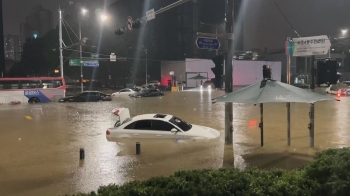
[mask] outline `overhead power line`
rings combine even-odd
[[[294,27],[293,26],[289,21],[283,12],[280,8],[276,1],[276,0],[274,2],[277,7],[282,15],[286,21],[297,35],[299,37],[301,37]]]

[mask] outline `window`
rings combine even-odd
[[[54,80],[53,83],[53,88],[57,88],[62,86],[63,85],[62,80]]]
[[[18,81],[0,81],[0,89],[17,89],[19,88],[19,84]]]
[[[130,92],[130,90],[122,90],[119,92]]]
[[[54,88],[54,84],[52,80],[43,80],[41,81],[42,85],[42,88]]]
[[[151,130],[152,128],[152,122],[149,120],[139,120],[141,121],[137,121],[135,125],[134,129],[145,130]]]
[[[97,96],[99,94],[96,92],[88,92],[87,95],[90,96]]]
[[[181,119],[174,116],[173,118],[169,120],[172,123],[179,127],[184,131],[187,131],[191,129],[192,127],[192,125],[186,122]]]
[[[162,121],[158,120],[153,120],[152,123],[152,130],[165,131],[170,131],[175,128],[173,125],[167,122]]]
[[[20,88],[23,89],[38,88],[39,88],[40,84],[40,81],[34,80],[22,80],[24,81],[20,81]]]

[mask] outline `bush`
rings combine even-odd
[[[180,171],[169,177],[157,177],[144,181],[134,181],[120,186],[116,185],[103,186],[98,189],[97,193],[93,192],[86,194],[79,194],[75,196],[120,196],[144,196],[148,195],[163,196],[184,196],[188,195],[201,196],[218,196],[222,195],[249,196],[272,195],[277,196],[283,196],[288,195],[292,196],[309,195],[322,195],[326,196],[337,195],[350,195],[350,151],[347,147],[342,149],[331,149],[315,154],[315,160],[301,168],[291,171],[275,169],[269,171],[252,168],[242,171],[234,168],[230,169],[206,170]]]

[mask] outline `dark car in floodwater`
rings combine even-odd
[[[148,97],[155,97],[164,96],[164,93],[158,89],[145,89],[141,90],[141,91],[130,95],[131,98],[135,98]]]
[[[296,83],[294,84],[293,85],[293,86],[298,87],[304,89],[309,89],[309,85],[308,85],[304,83]]]
[[[59,99],[59,102],[89,102],[106,101],[110,101],[112,100],[111,95],[102,93],[103,92],[95,91],[85,91],[83,92],[78,94],[74,96],[67,97]]]

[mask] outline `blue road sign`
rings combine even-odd
[[[197,37],[196,44],[199,49],[207,49],[218,50],[220,47],[220,43],[218,39],[216,38],[201,37]]]
[[[96,62],[92,61],[87,61],[89,62],[84,62],[84,65],[88,67],[99,67],[99,62],[95,61]]]

